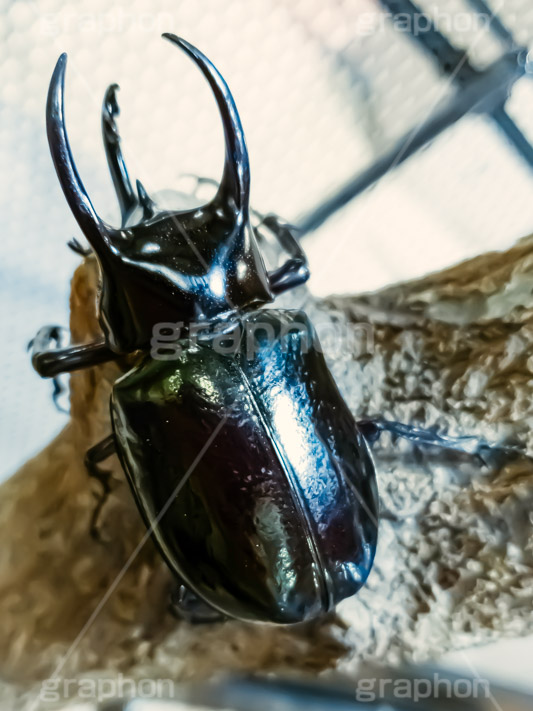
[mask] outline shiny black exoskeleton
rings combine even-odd
[[[98,462],[117,452],[141,513],[165,559],[181,586],[177,604],[208,617],[207,609],[240,619],[290,624],[316,618],[361,588],[370,571],[376,548],[378,506],[374,467],[365,438],[344,402],[327,367],[310,321],[303,312],[260,308],[282,292],[302,284],[309,277],[306,258],[290,228],[272,215],[263,221],[288,256],[281,266],[267,271],[250,218],[248,156],[239,116],[225,80],[203,54],[179,37],[165,35],[192,58],[208,80],[218,105],[224,127],[226,154],[223,175],[214,199],[206,205],[179,210],[161,209],[140,184],[133,190],[122,156],[115,120],[118,110],[114,85],[106,93],[103,111],[103,133],[109,165],[122,211],[122,226],[113,229],[97,216],[74,165],[62,115],[66,55],[60,57],[51,81],[47,110],[48,138],[57,173],[69,205],[97,259],[102,279],[98,316],[106,339],[98,343],[51,349],[51,343],[58,340],[57,329],[42,329],[33,343],[33,364],[41,375],[50,376],[114,359],[123,354],[140,352],[135,366],[115,383],[111,400],[113,434],[90,450],[87,461],[94,473]],[[192,326],[206,326],[197,339],[191,339]]]

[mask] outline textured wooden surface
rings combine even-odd
[[[109,433],[108,396],[120,368],[112,363],[71,376],[72,420],[62,433],[2,487],[0,502],[0,654],[5,697],[27,690],[29,705],[42,680],[57,673],[60,678],[119,672],[134,678],[202,679],[224,670],[316,671],[335,667],[350,672],[358,660],[416,660],[434,658],[447,650],[505,636],[518,636],[533,631],[531,601],[533,594],[533,466],[528,456],[484,466],[472,459],[415,451],[410,447],[386,440],[375,450],[385,519],[382,524],[376,566],[363,592],[339,606],[338,615],[313,625],[289,629],[233,622],[197,627],[176,620],[167,610],[171,579],[149,541],[137,551],[144,529],[115,457],[109,460],[114,489],[102,516],[103,545],[89,537],[89,521],[98,484],[88,479],[82,462],[85,450]],[[358,417],[381,413],[402,421],[437,427],[443,432],[476,434],[492,441],[513,441],[527,454],[533,453],[531,429],[533,373],[533,239],[526,239],[506,253],[486,255],[435,275],[370,295],[313,302],[307,295],[307,307],[314,320],[330,320],[344,328],[363,323],[372,343],[350,351],[334,343],[325,351],[344,395]],[[89,259],[76,271],[71,288],[72,342],[88,342],[99,333],[95,313],[96,280],[94,264]]]

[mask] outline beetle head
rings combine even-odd
[[[155,324],[166,322],[188,323],[212,318],[273,300],[267,274],[249,218],[250,173],[248,155],[242,127],[233,98],[223,78],[207,58],[196,48],[176,36],[167,34],[166,38],[177,45],[193,59],[207,79],[215,96],[223,123],[226,149],[223,174],[216,194],[212,201],[200,207],[184,210],[163,209],[149,197],[141,184],[137,181],[137,192],[133,190],[118,146],[119,140],[113,116],[118,113],[113,86],[108,90],[104,104],[103,125],[107,156],[123,216],[121,228],[111,227],[98,216],[80,178],[73,160],[65,126],[63,101],[66,55],[60,56],[51,80],[47,106],[47,131],[52,156],[60,182],[72,212],[95,254],[101,269],[102,280],[99,307],[100,320],[108,345],[117,352],[127,352],[148,346]]]

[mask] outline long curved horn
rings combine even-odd
[[[116,121],[120,111],[116,96],[116,92],[119,88],[117,84],[112,84],[107,89],[104,98],[102,109],[102,132],[107,161],[120,208],[123,226],[132,209],[138,204],[137,198],[133,190],[120,145],[121,140]]]
[[[171,33],[164,33],[163,37],[171,41],[183,50],[193,59],[209,82],[218,105],[223,124],[226,148],[224,169],[217,197],[229,198],[233,199],[238,212],[247,217],[249,206],[250,178],[249,159],[242,126],[233,97],[225,81],[218,71],[205,55],[188,42]]]
[[[46,122],[48,139],[52,157],[61,186],[72,212],[84,234],[98,256],[104,257],[109,254],[109,229],[96,213],[80,178],[73,160],[67,135],[64,118],[64,85],[67,56],[64,52],[59,58],[52,76],[48,93]]]

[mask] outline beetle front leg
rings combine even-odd
[[[114,435],[112,434],[88,450],[85,456],[85,465],[90,476],[98,480],[102,486],[103,490],[102,494],[99,498],[93,512],[91,519],[90,533],[93,538],[100,542],[102,541],[98,527],[98,521],[102,511],[111,491],[110,480],[111,476],[110,472],[101,468],[99,464],[116,452],[116,448]]]
[[[61,334],[65,330],[58,326],[46,326],[39,330],[36,336],[29,344],[32,364],[35,370],[43,377],[49,377],[53,378],[61,374],[101,364],[109,361],[116,360],[119,356],[108,348],[104,341],[82,345],[59,348],[51,347],[61,342]]]
[[[40,330],[35,338],[31,340],[27,349],[32,351],[32,359],[34,353],[37,349],[41,350],[50,348],[50,344],[54,344],[59,347],[63,339],[62,337],[66,330],[58,326],[50,326]],[[61,406],[59,399],[65,390],[58,376],[52,378],[53,388],[52,399],[57,410],[64,412],[69,412]]]
[[[210,606],[189,589],[189,588],[181,582],[171,594],[170,610],[173,615],[190,623],[195,624],[202,624],[219,622],[225,619],[224,615]]]
[[[290,257],[282,266],[269,274],[270,287],[273,293],[277,295],[303,284],[307,281],[310,275],[307,258],[294,233],[294,228],[274,214],[270,214],[262,219],[262,223],[273,233],[282,248]]]

